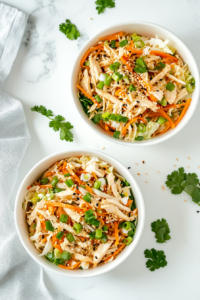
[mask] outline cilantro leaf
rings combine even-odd
[[[155,234],[156,242],[161,243],[163,243],[172,238],[171,237],[170,234],[169,236],[170,230],[167,221],[165,219],[159,220],[159,219],[156,221],[151,223],[151,226],[152,230]]]
[[[171,173],[172,174],[167,176],[167,181],[165,182],[168,187],[172,190],[172,194],[181,194],[184,189],[181,185],[182,183],[186,178],[186,174],[184,172],[184,168],[179,168],[178,171],[175,171]]]
[[[65,23],[63,23],[59,25],[59,29],[62,33],[66,35],[67,38],[71,40],[76,40],[79,36],[80,38],[80,33],[76,27],[74,23],[73,25],[69,19],[66,19]]]
[[[65,119],[63,116],[59,115],[58,115],[53,118],[50,117],[53,117],[53,113],[51,110],[47,110],[44,106],[33,106],[35,107],[31,108],[31,111],[34,111],[40,113],[50,119],[49,126],[51,128],[56,132],[60,130],[60,139],[63,140],[71,142],[73,141],[73,135],[71,131],[70,131],[73,127],[70,122],[62,122],[66,120]]]
[[[181,184],[181,186],[185,189],[183,190],[191,196],[193,192],[195,187],[199,184],[199,180],[197,176],[197,174],[193,173],[188,173],[190,174],[186,174],[186,178]]]
[[[200,206],[200,188],[199,187],[195,187],[193,190],[192,195],[191,193],[192,199],[193,201]]]
[[[164,253],[164,251],[158,251],[152,248],[151,250],[146,249],[144,252],[144,254],[146,258],[149,258],[146,263],[146,267],[149,268],[150,271],[154,271],[159,268],[164,267],[167,265],[166,257]]]
[[[115,0],[98,0],[94,3],[96,4],[96,9],[98,12],[98,14],[103,13],[106,8],[111,8],[115,7]]]

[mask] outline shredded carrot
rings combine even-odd
[[[85,93],[85,96],[91,100],[92,100],[93,104],[94,103],[99,107],[101,107],[100,103],[97,101],[91,96],[81,87],[79,87],[81,86],[77,84],[76,86],[84,95]]]
[[[56,244],[52,245],[54,246],[54,248],[58,249],[61,254],[63,251],[60,245]]]
[[[149,97],[151,101],[157,102],[158,100],[156,97],[151,94],[150,93]]]
[[[79,184],[84,185],[84,183],[76,174],[68,165],[68,170],[69,172],[75,179]]]
[[[75,264],[67,267],[68,266],[58,265],[60,268],[71,270],[78,268],[80,266],[81,262],[79,262]]]
[[[163,117],[169,121],[171,128],[175,128],[175,125],[173,121],[172,120],[163,109],[160,109],[159,112],[161,115]]]
[[[77,175],[86,174],[89,172],[83,171],[81,171],[77,170],[76,173]]]
[[[128,203],[124,206],[128,206],[127,207],[134,201],[130,199],[126,202]]]
[[[168,63],[176,63],[178,62],[178,58],[175,57],[167,53],[157,50],[151,50],[150,53],[151,54],[158,56],[159,56],[166,59]],[[143,50],[139,50],[139,49],[132,48],[132,50],[131,48],[132,54],[137,54],[141,55],[143,54]]]
[[[97,177],[95,173],[93,171],[92,173],[93,177],[97,180]]]
[[[119,222],[115,221],[114,222],[115,237],[116,241],[115,240],[115,245],[116,247],[119,243],[119,241],[118,228]]]
[[[117,37],[122,37],[123,35],[123,31],[119,31],[121,32],[117,32],[117,33],[106,36],[100,38],[98,39],[102,41],[111,40],[115,40],[119,38]]]
[[[84,203],[88,208],[93,209],[93,207],[86,201],[82,198],[82,199],[84,202]]]
[[[123,55],[120,59],[125,66],[126,64],[127,69],[131,72],[133,72],[133,69],[132,68],[128,63],[124,56]]]
[[[119,88],[121,89],[118,89],[115,93],[116,96],[121,96],[119,95],[125,96],[126,94],[123,89]]]
[[[97,219],[102,223],[103,226],[105,224],[102,218]]]
[[[66,169],[67,163],[66,160],[63,164],[62,169],[62,173],[63,171],[64,175],[67,170]]]
[[[188,107],[189,107],[192,100],[193,99],[189,98],[186,103],[186,104],[183,109],[180,116],[179,117],[175,122],[175,126],[177,126],[181,120],[182,120],[187,111]]]
[[[122,131],[122,135],[125,135],[127,131],[130,124],[132,124],[132,123],[137,121],[138,120],[142,120],[144,124],[145,123],[146,123],[145,119],[142,117],[136,117],[134,118],[127,123],[125,127],[124,127]]]
[[[163,110],[167,110],[171,108],[178,108],[186,105],[187,102],[183,102],[185,103],[176,104],[168,105],[163,108]]]
[[[48,184],[44,185],[40,185],[40,188],[52,188],[52,185],[51,184]]]
[[[50,214],[54,214],[54,208],[52,207],[48,207],[48,212],[49,210]]]
[[[90,191],[88,192],[92,194],[93,194],[93,191],[91,187],[87,185],[86,186],[86,190]]]
[[[80,62],[80,66],[82,67],[89,68],[89,67],[84,65],[84,63],[88,56],[91,52],[99,49],[103,50],[104,48],[105,47],[101,44],[96,46],[95,46],[88,49],[82,58]]]
[[[27,187],[27,190],[29,190],[32,186],[31,185]]]
[[[110,213],[102,213],[96,212],[97,216],[101,216],[105,217]]]
[[[84,237],[78,236],[79,239],[83,242],[85,242],[86,238]]]
[[[73,206],[73,205],[61,203],[59,202],[52,202],[47,204],[49,205],[47,206],[56,206],[66,208],[68,208],[72,210],[76,211],[80,213],[84,213],[84,210],[83,210],[78,207]]]
[[[170,127],[171,127],[169,122],[167,122],[165,128],[157,134],[155,135],[157,136],[164,133],[170,129]]]
[[[75,188],[74,190],[75,192],[76,193],[80,195],[82,193],[80,191]]]
[[[110,261],[109,260],[113,257],[114,258],[125,246],[125,244],[121,244],[123,245],[119,247],[113,254],[114,255],[109,256],[104,262]]]
[[[54,172],[49,172],[45,173],[45,176],[48,177],[53,175],[54,174],[56,173]]]

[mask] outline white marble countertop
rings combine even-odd
[[[199,234],[200,218],[199,207],[193,203],[187,194],[173,196],[168,189],[162,190],[167,175],[182,165],[189,172],[197,172],[200,178],[200,158],[199,154],[200,144],[199,134],[200,120],[198,115],[199,105],[192,119],[182,131],[170,140],[158,145],[147,148],[128,148],[111,143],[97,136],[79,117],[69,91],[69,84],[72,64],[82,44],[95,33],[118,22],[138,20],[153,22],[161,25],[176,33],[190,49],[199,65],[200,61],[199,53],[200,47],[200,1],[196,0],[169,1],[155,0],[142,0],[138,1],[130,0],[116,0],[116,9],[107,9],[104,14],[98,15],[95,9],[94,0],[4,0],[5,3],[15,6],[31,15],[25,37],[9,77],[6,81],[4,88],[5,92],[21,100],[25,111],[32,140],[19,171],[18,180],[12,200],[13,206],[18,185],[31,167],[45,156],[57,151],[82,147],[101,150],[105,146],[105,152],[112,155],[123,163],[126,167],[131,167],[130,171],[137,181],[143,193],[146,209],[146,222],[142,237],[137,247],[130,257],[121,266],[106,274],[98,277],[87,279],[72,279],[59,276],[44,270],[44,279],[49,289],[60,291],[69,296],[78,300],[94,299],[99,300],[103,298],[107,300],[112,299],[120,300],[124,298],[141,300],[152,299],[167,299],[196,300],[200,299],[199,281],[200,273],[200,239]],[[48,128],[48,120],[44,117],[30,111],[31,106],[43,104],[57,114],[61,114],[74,125],[74,133],[75,139],[73,143],[67,143],[59,139],[59,134]],[[153,247],[165,251],[168,263],[167,267],[151,273],[145,266],[144,249]],[[157,244],[150,228],[150,223],[159,218],[166,218],[170,226],[172,239],[165,244]],[[76,24],[83,36],[77,41],[69,41],[64,35],[59,32],[58,27],[65,19],[69,19]]]

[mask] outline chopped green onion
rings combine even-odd
[[[97,88],[101,90],[103,89],[104,85],[104,81],[100,81],[97,85]]]
[[[38,196],[37,196],[36,196],[32,198],[31,201],[34,205],[36,203],[41,200],[40,199]]]
[[[104,225],[103,225],[102,229],[103,231],[107,231],[108,230],[108,226]]]
[[[116,40],[111,40],[111,48],[115,48],[116,46]]]
[[[121,65],[120,62],[116,62],[112,64],[109,66],[109,68],[111,71],[115,71],[119,69],[120,65]]]
[[[115,72],[112,76],[112,78],[116,81],[120,81],[123,77],[123,75],[118,72]]]
[[[96,219],[94,218],[90,220],[89,221],[88,223],[97,227],[99,227],[100,223],[101,222]]]
[[[127,39],[122,40],[124,41],[119,42],[120,47],[123,47],[127,45],[128,43]]]
[[[104,85],[109,86],[112,80],[112,78],[109,74],[105,73],[104,75],[105,77],[104,81]]]
[[[135,36],[133,37],[132,35],[132,39],[135,43],[136,42],[142,39],[141,38],[140,36]]]
[[[97,189],[99,189],[101,185],[101,181],[96,180],[94,184],[94,188]]]
[[[52,187],[55,188],[59,180],[57,176],[54,176],[51,182]]]
[[[65,189],[54,188],[53,191],[53,193],[58,193],[63,191]]]
[[[63,251],[61,255],[61,258],[67,260],[69,260],[71,258],[71,254],[69,252],[65,251]]]
[[[114,138],[119,139],[120,133],[120,131],[115,131],[113,135]]]
[[[87,187],[83,185],[79,185],[81,186],[80,187],[85,188]]]
[[[36,227],[36,223],[33,223],[32,228],[35,229]]]
[[[137,228],[134,228],[134,230],[132,229],[128,231],[128,236],[129,236],[133,238],[133,237],[135,233],[135,229]]]
[[[82,229],[83,228],[81,224],[77,223],[76,222],[73,226],[73,227],[76,232],[76,233],[80,233]]]
[[[61,258],[61,253],[58,249],[54,249],[54,254],[55,258]]]
[[[160,125],[161,125],[167,122],[167,118],[166,120],[165,118],[161,116],[157,119],[157,123]]]
[[[47,232],[48,231],[52,231],[53,232],[54,231],[54,227],[52,225],[51,221],[45,221],[46,227]]]
[[[90,66],[90,63],[88,59],[87,61],[85,61],[84,65],[86,66]]]
[[[130,245],[133,239],[129,236],[123,240],[123,242],[126,246]]]
[[[123,227],[125,230],[129,230],[131,227],[131,222],[124,222]]]
[[[108,45],[109,47],[109,42],[106,40],[104,43],[104,45]]]
[[[132,84],[130,84],[129,89],[130,92],[135,91],[136,91],[136,87]]]
[[[102,103],[102,100],[99,95],[97,95],[93,98],[97,99],[95,100],[100,103],[101,101]]]
[[[95,237],[96,239],[100,239],[102,236],[102,230],[100,229],[96,229],[95,233]]]
[[[195,79],[192,77],[190,77],[186,82],[186,88],[189,93],[192,93],[194,91],[195,87]]]
[[[161,69],[165,68],[166,65],[162,62],[160,62],[155,66],[155,70],[163,70]]]
[[[131,35],[131,38],[134,39],[136,37],[138,37],[137,33],[135,33]]]
[[[141,48],[145,47],[145,43],[141,40],[141,37],[138,41],[134,41],[136,42],[134,43],[136,47],[137,48]]]
[[[111,115],[109,112],[106,112],[102,114],[102,118],[106,119],[107,118]]]
[[[102,238],[101,236],[100,240],[102,243],[106,243],[108,239],[105,233],[102,233]]]
[[[40,184],[44,185],[49,183],[49,179],[47,178],[43,178],[40,180]]]
[[[95,231],[93,231],[89,233],[89,235],[90,239],[94,239],[95,237]]]
[[[62,214],[61,214],[60,218],[60,222],[65,223],[69,222],[68,221],[68,215]]]
[[[59,231],[56,236],[57,239],[61,240],[62,236],[63,238],[64,232],[60,231]]]
[[[172,82],[168,82],[170,83],[167,83],[166,88],[167,90],[172,91],[174,90],[175,86]]]
[[[90,209],[85,212],[85,216],[88,217],[92,215],[93,215],[93,211],[94,210]]]
[[[68,187],[73,187],[71,186],[75,185],[74,181],[71,179],[66,180],[65,182]]]
[[[146,127],[145,124],[140,123],[139,125],[138,123],[138,130],[139,132],[144,133],[146,131]]]
[[[126,74],[123,78],[123,79],[125,82],[125,83],[129,84],[129,78]]]
[[[70,233],[68,233],[66,234],[66,238],[67,238],[69,242],[74,242],[75,240],[74,236]]]
[[[151,120],[151,118],[150,117],[146,117],[146,118],[148,122],[148,124]]]
[[[52,251],[53,252],[48,252],[45,256],[46,258],[52,262],[54,261],[54,252]]]
[[[125,222],[124,221],[120,223],[118,227],[120,229],[125,228],[123,227]]]
[[[83,198],[86,202],[90,203],[88,202],[91,202],[91,195],[92,194],[88,193],[87,194],[83,196]]]
[[[95,124],[99,123],[102,118],[102,114],[96,114],[92,119],[92,120],[94,123]]]
[[[72,175],[70,173],[66,173],[65,175],[64,173],[64,177],[68,177]]]
[[[145,138],[143,136],[139,136],[134,139],[137,141],[141,141]]]
[[[137,59],[135,65],[136,65],[134,69],[135,72],[138,73],[143,73],[147,72],[147,66],[145,61],[140,57],[138,58]]]
[[[159,104],[163,106],[166,106],[167,104],[167,102],[164,96],[161,101],[158,101]]]

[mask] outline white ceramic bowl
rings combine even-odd
[[[196,108],[198,102],[199,96],[199,74],[197,65],[193,56],[190,51],[182,41],[178,37],[168,30],[158,25],[152,23],[142,22],[134,22],[132,23],[125,23],[110,27],[98,33],[93,37],[83,46],[78,55],[75,61],[71,78],[71,89],[73,98],[76,106],[81,116],[93,130],[99,134],[103,137],[109,140],[117,143],[123,145],[135,147],[140,146],[147,146],[156,144],[164,141],[168,139],[178,133],[188,122],[192,116]],[[80,61],[87,49],[97,43],[99,38],[119,31],[130,32],[136,32],[141,35],[153,37],[157,34],[162,40],[168,39],[176,49],[185,62],[187,62],[190,70],[192,74],[196,81],[196,87],[194,92],[193,92],[191,104],[186,114],[182,120],[175,129],[172,129],[165,133],[149,140],[145,140],[137,142],[132,142],[116,139],[111,136],[101,128],[88,119],[87,116],[83,110],[80,102],[77,96],[78,91],[76,87],[78,73],[80,70]]]
[[[131,253],[135,248],[142,234],[145,218],[145,211],[143,199],[142,195],[138,186],[136,182],[128,170],[120,163],[115,159],[108,155],[98,151],[92,150],[88,150],[85,149],[81,150],[67,151],[56,153],[45,158],[36,164],[29,172],[25,177],[19,188],[16,199],[15,208],[15,222],[19,237],[23,245],[32,258],[38,263],[42,266],[61,275],[72,277],[90,277],[102,274],[114,268],[124,261]],[[22,208],[22,203],[28,186],[40,177],[43,173],[48,168],[57,161],[69,157],[74,156],[78,156],[83,155],[96,156],[114,166],[115,169],[130,183],[135,199],[138,210],[138,223],[136,232],[132,243],[122,251],[122,252],[114,261],[101,266],[97,267],[93,269],[83,270],[75,270],[71,271],[62,269],[55,265],[49,261],[44,257],[40,257],[39,253],[32,243],[29,238],[28,228],[25,217],[25,212]]]

